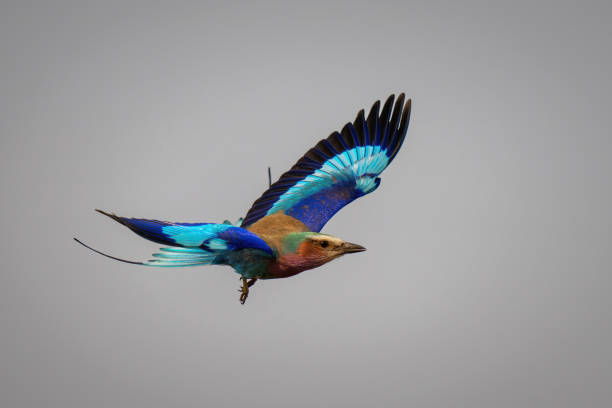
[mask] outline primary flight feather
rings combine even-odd
[[[208,223],[183,223],[123,217],[97,210],[127,227],[144,238],[168,246],[153,255],[154,259],[141,262],[129,261],[108,255],[90,247],[75,238],[77,242],[96,252],[113,259],[134,264],[168,267],[205,265],[209,264],[228,265],[241,275],[242,283],[240,302],[244,303],[255,280],[287,277],[322,265],[345,254],[364,251],[363,247],[320,232],[329,219],[342,208],[354,200],[375,190],[380,184],[379,176],[397,154],[405,138],[410,118],[411,101],[402,94],[396,99],[392,94],[381,107],[380,101],[375,102],[366,118],[362,109],[355,120],[346,124],[341,130],[320,141],[301,158],[254,202],[244,218],[233,225],[227,221],[222,224]]]

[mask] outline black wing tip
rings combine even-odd
[[[381,100],[376,100],[372,105],[369,112],[368,117],[368,118],[374,115],[377,117],[380,110],[381,102]]]
[[[392,147],[392,151],[390,157],[391,162],[395,157],[399,151],[404,141],[406,135],[410,120],[411,108],[411,103],[412,101],[409,97],[403,105],[397,126],[400,126],[397,128],[396,135],[391,142],[393,146]],[[398,104],[404,97],[403,93],[398,100]],[[397,106],[399,112],[400,105]]]
[[[131,228],[131,226],[126,222],[126,218],[115,215],[117,214],[107,212],[103,210],[97,209],[94,210],[99,213],[100,213],[129,228]]]
[[[405,106],[404,107],[404,111],[403,116],[405,116],[409,121],[411,113],[411,108],[412,100],[410,97],[406,102]]]
[[[389,104],[394,105],[401,101],[402,101],[406,100],[406,104],[411,102],[411,98],[406,99],[406,92],[402,92],[397,95],[393,93],[389,95],[387,99],[385,100],[385,104]]]
[[[115,220],[120,222],[120,217],[113,213],[110,213],[100,209],[97,209],[96,207],[95,211],[104,215]]]
[[[407,130],[408,125],[410,120],[412,99],[408,98],[405,103],[402,111],[400,123],[400,132],[405,133]]]

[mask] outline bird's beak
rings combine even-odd
[[[352,243],[346,242],[344,243],[343,243],[341,248],[343,253],[350,253],[361,252],[366,250],[366,248],[360,245]]]

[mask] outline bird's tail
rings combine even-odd
[[[87,248],[95,252],[111,259],[127,263],[140,265],[151,266],[169,267],[190,266],[213,264],[217,255],[197,248],[177,248],[179,247],[160,248],[161,252],[151,255],[156,258],[145,261],[133,261],[120,258],[104,253],[84,243],[75,237],[75,241]]]
[[[109,258],[127,263],[151,266],[188,266],[224,263],[228,252],[247,248],[259,250],[272,256],[272,250],[261,238],[245,229],[228,224],[202,223],[180,223],[143,219],[121,217],[101,210],[95,210],[132,229],[135,233],[147,239],[170,247],[161,248],[159,253],[152,254],[156,259],[141,262],[126,260],[106,254],[87,245],[74,237],[75,241],[89,249]]]

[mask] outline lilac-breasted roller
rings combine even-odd
[[[244,218],[233,225],[227,221],[221,224],[209,223],[185,223],[121,217],[101,210],[96,210],[124,225],[140,236],[166,246],[152,256],[156,259],[141,262],[129,261],[105,254],[75,240],[90,249],[115,260],[141,265],[166,267],[208,265],[228,265],[241,275],[242,283],[240,301],[244,304],[251,286],[259,279],[285,278],[322,265],[345,254],[365,251],[364,247],[320,232],[329,219],[342,208],[356,199],[374,191],[380,184],[379,176],[396,156],[404,140],[409,122],[411,102],[402,94],[396,99],[392,94],[380,109],[381,101],[375,101],[366,119],[363,109],[358,113],[355,120],[346,124],[341,130],[320,141],[302,157],[255,201]]]

